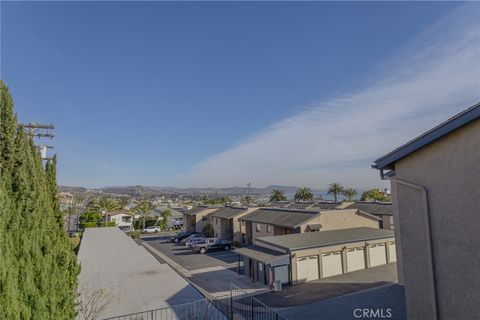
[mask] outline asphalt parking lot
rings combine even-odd
[[[280,292],[269,292],[255,297],[269,306],[274,308],[289,307],[313,303],[331,298],[388,284],[394,283],[397,279],[397,270],[396,263],[389,264],[334,276],[286,287]]]
[[[229,251],[214,251],[203,254],[196,253],[184,245],[167,242],[170,236],[162,235],[154,236],[142,237],[142,240],[147,242],[152,246],[183,267],[188,270],[195,270],[220,266],[229,269],[236,269],[238,260],[238,256]]]

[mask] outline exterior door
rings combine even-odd
[[[396,257],[396,250],[395,243],[390,243],[389,246],[389,255],[390,259],[389,262],[395,262],[397,260]]]
[[[360,247],[356,248],[348,249],[346,254],[347,258],[347,272],[350,272],[358,270],[365,269],[365,252],[364,248]]]
[[[370,245],[369,251],[370,249],[370,266],[372,267],[386,264],[387,263],[386,258],[386,248],[384,243],[380,244],[375,244],[371,246]]]
[[[343,273],[342,266],[342,257],[341,252],[337,251],[337,252],[322,253],[322,275],[323,277],[327,277],[341,274]]]
[[[319,278],[318,262],[318,256],[315,255],[311,256],[297,258],[297,281],[308,281],[315,280]]]

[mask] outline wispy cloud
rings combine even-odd
[[[373,160],[479,100],[480,96],[480,5],[468,4],[458,9],[418,36],[400,53],[387,61],[382,62],[369,85],[356,91],[329,100],[315,103],[296,115],[273,124],[265,130],[247,138],[237,145],[221,153],[214,155],[192,168],[184,182],[190,185],[209,186],[243,185],[248,182],[261,186],[272,184],[307,185],[321,189],[333,180],[359,188],[377,186],[381,183],[376,172],[369,167]]]

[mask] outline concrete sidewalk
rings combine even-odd
[[[103,318],[171,306],[189,302],[203,298],[199,292],[180,276],[167,264],[161,264],[148,252],[117,228],[92,228],[86,229],[83,235],[78,257],[81,267],[81,273],[79,277],[79,282],[82,298],[85,302],[95,291],[104,290],[109,294],[106,299],[110,302],[101,316]],[[76,319],[82,319],[80,314]]]

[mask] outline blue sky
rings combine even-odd
[[[275,184],[297,185],[304,184],[321,189],[333,180],[362,189],[384,185],[370,165],[375,159],[479,99],[480,77],[478,62],[480,7],[478,3],[430,2],[337,2],[180,3],[164,2],[1,2],[1,77],[11,88],[20,120],[54,123],[57,129],[53,143],[59,159],[59,180],[60,184],[93,187],[109,185],[242,186],[249,182],[256,186]]]

